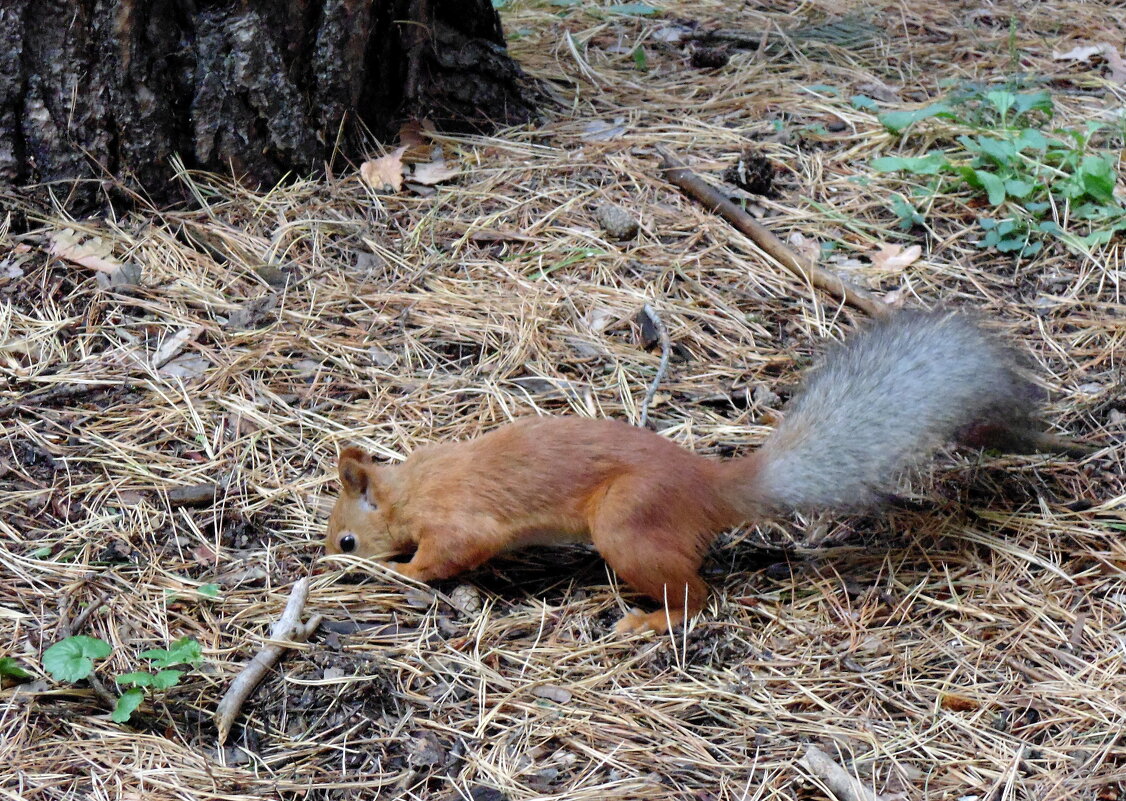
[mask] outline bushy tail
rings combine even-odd
[[[730,463],[729,487],[745,508],[856,508],[870,504],[892,489],[899,473],[950,440],[1014,450],[1034,449],[1048,440],[1034,419],[1042,392],[1020,373],[1014,353],[1001,341],[981,329],[968,316],[947,312],[901,312],[835,346],[809,374],[799,395],[791,402],[783,422],[755,455]]]

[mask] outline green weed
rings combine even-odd
[[[878,172],[901,172],[928,178],[928,191],[968,188],[984,196],[997,213],[977,219],[983,234],[976,245],[1024,257],[1040,252],[1046,239],[1056,239],[1081,250],[1110,241],[1118,232],[1126,230],[1126,210],[1113,193],[1118,177],[1114,157],[1096,148],[1092,140],[1107,130],[1105,124],[1089,122],[1084,129],[1044,129],[1055,111],[1048,92],[969,91],[915,111],[885,113],[878,118],[892,132],[903,134],[913,125],[925,119],[949,120],[976,132],[957,136],[952,147],[917,157],[886,156],[872,160],[871,167]],[[913,205],[897,196],[889,207],[905,228],[922,222]]]
[[[189,637],[178,639],[169,649],[154,649],[143,651],[138,657],[151,661],[150,667],[156,672],[138,671],[118,675],[115,680],[120,685],[134,685],[119,696],[111,717],[116,722],[125,724],[144,700],[147,689],[166,690],[176,685],[186,671],[172,668],[176,665],[197,666],[203,659],[200,643]],[[74,635],[55,643],[44,652],[42,659],[43,667],[55,680],[73,683],[86,679],[93,673],[95,659],[104,659],[112,653],[112,646],[102,639],[83,635]]]

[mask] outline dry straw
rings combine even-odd
[[[429,197],[370,195],[352,175],[255,192],[187,173],[200,210],[138,213],[81,224],[56,218],[4,243],[0,313],[0,561],[0,649],[37,673],[41,651],[76,625],[116,647],[98,675],[111,692],[114,674],[138,668],[135,653],[189,634],[203,644],[206,666],[141,708],[135,728],[112,723],[94,690],[44,681],[0,694],[0,793],[4,798],[291,799],[334,798],[819,799],[837,785],[895,799],[1117,799],[1126,780],[1124,639],[1126,614],[1121,353],[1126,335],[1121,242],[1079,256],[1057,249],[1022,263],[973,246],[977,200],[964,193],[930,198],[923,258],[898,270],[880,269],[866,257],[900,236],[886,201],[911,183],[867,170],[874,155],[927,152],[927,128],[904,144],[842,98],[885,88],[894,108],[938,97],[946,81],[1002,81],[1015,71],[1049,79],[1061,124],[1079,126],[1121,107],[1124,94],[1091,64],[1052,61],[1051,48],[1083,40],[1122,42],[1112,3],[1036,3],[979,8],[935,1],[903,5],[853,4],[856,36],[783,36],[783,30],[830,21],[842,4],[661,3],[666,18],[693,18],[750,36],[717,71],[689,70],[684,50],[661,42],[663,22],[547,3],[517,2],[504,12],[514,54],[565,101],[542,127],[477,138],[438,137],[464,174]],[[650,301],[671,336],[670,366],[647,411],[651,422],[681,444],[716,456],[755,446],[810,355],[859,321],[855,313],[782,271],[752,243],[663,180],[654,148],[665,146],[712,179],[752,143],[778,167],[778,194],[747,205],[782,240],[838,246],[824,265],[885,300],[980,308],[1029,352],[1052,395],[1051,420],[1103,448],[1087,461],[958,453],[943,458],[915,489],[919,507],[876,518],[786,522],[730,537],[711,558],[709,609],[684,633],[660,639],[617,639],[608,632],[628,600],[596,556],[574,549],[517,554],[431,592],[318,557],[336,450],[354,442],[394,460],[427,440],[469,437],[522,414],[569,413],[636,420],[661,354],[640,347],[635,316]],[[307,611],[327,621],[310,643],[295,646],[247,703],[225,750],[215,751],[214,708],[237,668],[262,647],[294,582],[314,571]],[[44,255],[53,237],[69,226],[143,271],[140,289],[100,291],[91,270]],[[637,239],[612,242],[595,223],[594,207],[608,201],[628,208],[641,222]],[[800,761],[811,745],[844,772],[829,786]],[[644,46],[646,72],[631,54]]]

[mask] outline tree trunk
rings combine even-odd
[[[271,185],[288,172],[308,174],[337,156],[357,157],[364,130],[386,139],[406,117],[429,118],[441,130],[480,130],[491,123],[518,124],[533,117],[533,105],[527,79],[507,54],[498,17],[489,0],[265,0],[222,3],[191,0],[0,0],[0,190],[11,202],[14,188],[35,184],[41,200],[50,192],[73,210],[89,209],[118,178],[130,191],[141,190],[156,204],[174,200],[182,190],[173,179],[175,154],[187,168],[233,173],[249,183]]]

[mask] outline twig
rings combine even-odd
[[[321,623],[321,615],[315,615],[306,623],[302,624],[300,619],[309,593],[309,578],[302,578],[295,583],[282,615],[271,629],[270,642],[251,660],[235,678],[216,708],[214,715],[218,731],[218,740],[220,745],[225,743],[234,720],[239,714],[244,703],[261,680],[290,646],[307,640]]]
[[[208,505],[214,502],[220,490],[220,485],[216,483],[206,483],[205,484],[177,487],[169,490],[167,494],[170,507],[174,508],[187,507],[195,507]]]
[[[63,399],[76,397],[108,387],[119,385],[121,381],[88,381],[90,382],[60,384],[47,388],[32,391],[14,401],[8,401],[0,406],[0,419],[7,418],[32,406]]]
[[[70,624],[65,627],[67,633],[66,636],[70,636],[82,630],[89,618],[107,602],[110,596],[109,593],[103,593],[78,614]]]
[[[839,801],[882,801],[882,797],[861,784],[859,780],[841,766],[826,753],[813,745],[808,745],[805,755],[799,759],[798,763],[807,769],[814,777],[818,778]]]
[[[803,259],[766,228],[753,219],[737,205],[686,167],[680,160],[659,146],[657,151],[662,161],[661,165],[669,181],[710,210],[717,213],[750,238],[771,257],[793,274],[804,279],[812,286],[826,291],[875,318],[887,317],[891,312],[888,306],[868,293]]]
[[[642,307],[642,313],[656,329],[661,347],[661,355],[657,372],[647,391],[646,395],[642,402],[639,426],[646,427],[648,420],[649,407],[667,371],[670,354],[670,339],[666,326],[651,305],[647,303]]]

